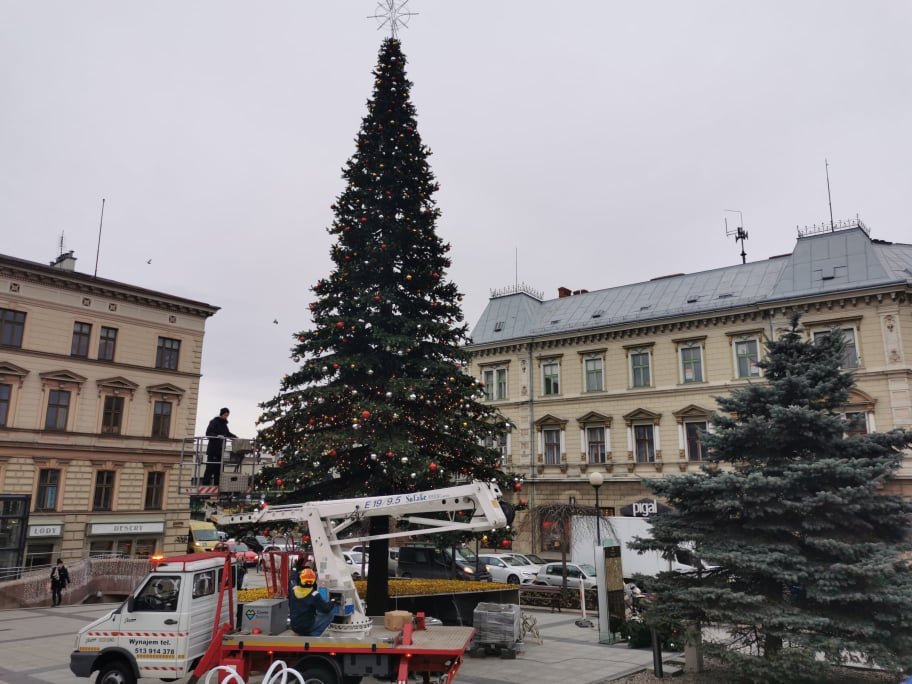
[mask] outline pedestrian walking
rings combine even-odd
[[[50,577],[51,581],[52,603],[52,607],[61,605],[62,599],[62,592],[70,582],[69,573],[62,560],[58,557],[57,564],[52,568]]]

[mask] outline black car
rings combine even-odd
[[[455,564],[453,560],[453,548],[439,549],[431,545],[407,545],[399,548],[398,568],[400,576],[406,578],[447,579],[491,581],[491,577],[483,563],[479,562],[473,553],[465,549],[457,548]]]

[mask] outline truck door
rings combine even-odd
[[[142,677],[168,678],[181,676],[186,672],[187,648],[187,624],[181,624],[183,589],[181,575],[156,574],[152,573],[128,602],[122,615],[120,636],[118,640],[121,647],[134,655]]]

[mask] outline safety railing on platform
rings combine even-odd
[[[255,448],[251,439],[195,436],[186,438],[182,441],[179,477],[182,493],[189,496],[206,497],[218,496],[222,494],[246,494],[252,491],[253,477],[263,465],[259,453]]]

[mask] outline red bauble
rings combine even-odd
[[[432,471],[436,471],[438,466],[437,465],[436,463],[432,462],[429,465],[429,469]]]
[[[361,223],[364,223],[368,221],[368,218],[366,217],[361,217],[360,220]]]
[[[310,418],[308,422],[308,423],[310,426],[314,426],[316,422],[314,418]]]
[[[328,454],[329,456],[334,458],[337,456],[337,452],[335,449],[331,449]]]
[[[371,416],[371,412],[367,410],[363,410],[361,414],[362,419],[366,420],[370,418]]]
[[[282,487],[283,485],[283,480],[281,479],[276,479],[276,482],[277,486]]]
[[[337,328],[344,328],[345,325],[343,321],[338,321],[336,325],[337,325]]]
[[[511,540],[509,539],[503,539],[501,542],[501,547],[506,548],[510,548],[511,544]]]
[[[519,502],[520,505],[523,506],[527,506],[528,502],[526,499],[522,498],[521,498]]]
[[[516,482],[514,485],[514,490],[517,491],[521,491],[522,487],[522,483],[520,482]]]

